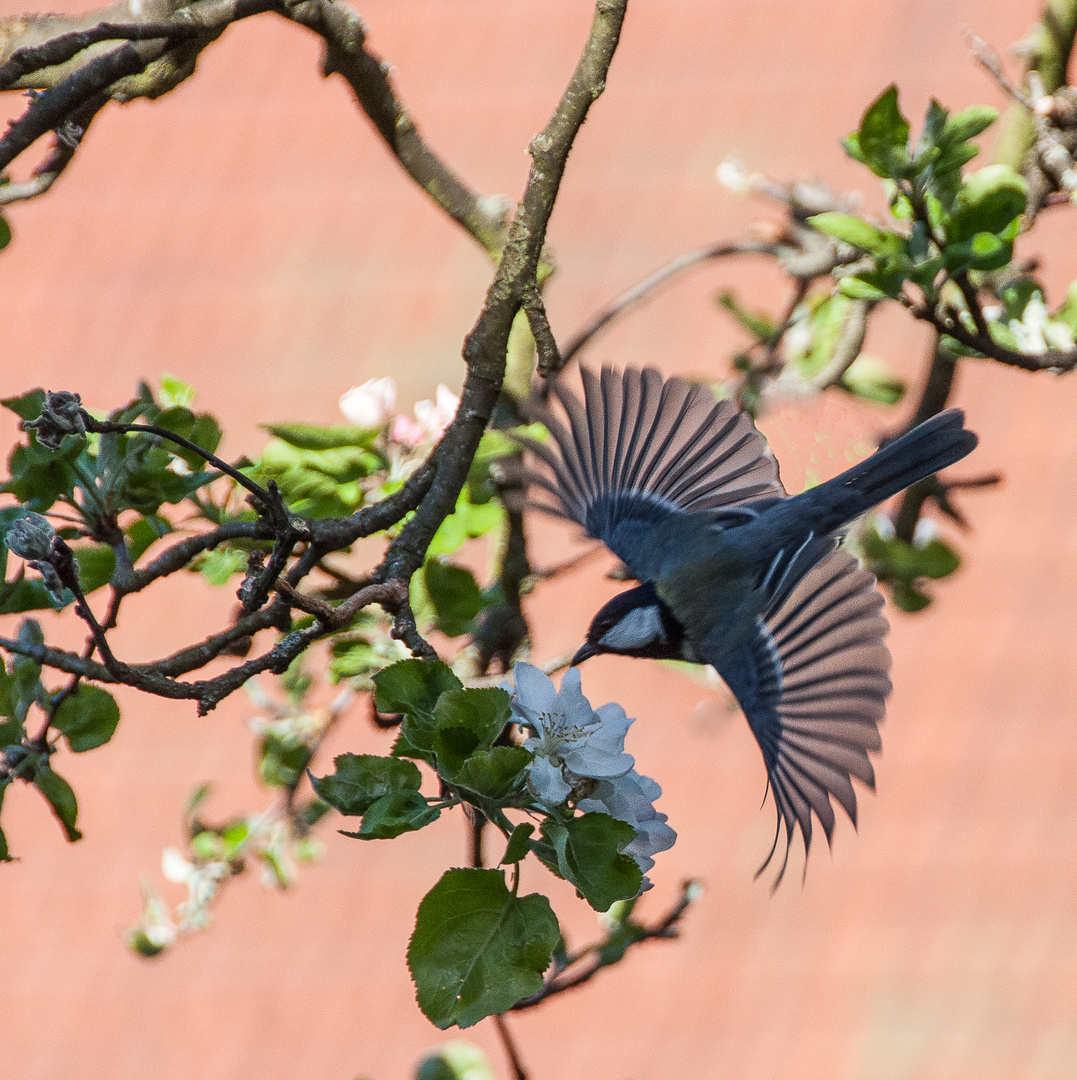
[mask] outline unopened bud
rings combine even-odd
[[[42,561],[49,557],[51,544],[56,533],[50,522],[43,516],[37,513],[29,513],[25,517],[18,519],[12,524],[4,538],[4,544],[12,552],[27,561]]]
[[[48,393],[40,416],[36,420],[24,422],[23,428],[34,430],[39,443],[50,449],[58,449],[64,437],[69,434],[85,435],[86,431],[81,409],[81,399],[78,394],[65,391]]]

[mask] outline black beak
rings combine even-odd
[[[572,659],[570,666],[574,667],[579,665],[585,660],[597,654],[599,650],[588,642],[581,646]]]

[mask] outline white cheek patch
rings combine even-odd
[[[603,647],[612,651],[642,648],[657,640],[663,640],[665,636],[658,607],[653,606],[634,608],[602,637],[599,644]]]

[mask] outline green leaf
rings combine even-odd
[[[877,300],[889,298],[893,294],[870,281],[866,274],[852,276],[845,276],[839,280],[839,290],[841,295],[849,299],[858,300]]]
[[[394,750],[396,756],[417,756],[433,760],[434,709],[442,693],[461,689],[462,683],[447,665],[440,661],[427,661],[411,659],[402,661],[385,668],[372,677],[375,687],[375,703],[379,712],[406,715],[401,731],[405,741],[399,754]]]
[[[107,543],[73,548],[73,553],[78,566],[79,584],[84,594],[88,594],[108,583],[115,569],[116,563],[115,552]]]
[[[292,423],[266,424],[261,426],[277,438],[293,447],[304,450],[319,451],[349,447],[369,449],[377,435],[379,429],[369,429],[348,425],[324,427],[312,425]]]
[[[151,514],[139,518],[125,530],[128,540],[128,551],[132,563],[136,563],[154,542],[168,534],[172,531],[171,524],[164,518],[156,514]]]
[[[398,758],[348,754],[338,755],[334,760],[335,773],[321,778],[311,777],[313,786],[320,798],[344,815],[361,816],[373,803],[387,795],[410,790],[417,792],[421,784],[421,771],[411,762]]]
[[[847,244],[879,257],[897,257],[902,249],[902,238],[895,233],[877,228],[861,218],[848,214],[833,212],[828,212],[807,218],[809,224],[821,231]]]
[[[542,977],[561,932],[546,897],[536,894],[519,897],[508,891],[501,870],[450,869],[420,903],[415,929],[408,947],[408,966],[415,984],[419,1006],[427,1018],[442,1030],[454,1024],[464,1029],[491,1015],[503,1012],[542,989]]]
[[[446,518],[438,530],[428,550],[428,558],[454,553],[468,539],[479,537],[502,527],[506,515],[499,499],[492,498],[484,502],[473,501],[470,485],[465,485],[458,499],[454,512]]]
[[[4,248],[10,243],[12,236],[10,225],[4,217],[0,216],[0,249]],[[4,849],[6,852],[6,844]]]
[[[232,548],[220,547],[208,553],[198,564],[198,570],[211,586],[225,586],[234,574],[246,571],[248,563],[248,557],[245,552]]]
[[[191,386],[170,373],[162,373],[157,399],[162,409],[166,410],[174,406],[188,407],[194,399],[195,391]]]
[[[776,332],[777,326],[766,312],[754,312],[744,307],[732,291],[723,291],[717,295],[715,299],[719,306],[731,314],[735,321],[760,341],[769,342]]]
[[[437,820],[440,815],[440,809],[430,806],[426,798],[416,791],[394,791],[377,799],[363,815],[359,832],[340,831],[347,836],[360,839],[391,839],[407,831],[416,831]]]
[[[530,838],[536,828],[531,822],[524,822],[515,826],[508,842],[505,853],[501,861],[502,864],[509,864],[518,863],[524,859],[530,850]]]
[[[932,579],[940,579],[950,575],[960,567],[960,557],[956,552],[941,540],[936,538],[921,546],[915,548],[917,555],[916,561],[919,574]]]
[[[66,780],[53,771],[46,761],[42,761],[35,772],[33,782],[48,802],[55,816],[62,826],[69,842],[76,842],[82,838],[82,834],[76,827],[78,809],[75,794]]]
[[[1073,281],[1068,287],[1065,301],[1051,316],[1052,320],[1063,322],[1073,333],[1077,335],[1077,281]],[[1027,303],[1033,293],[1040,290],[1037,283],[1028,279],[1020,279],[1024,283],[1029,283],[1030,287],[1023,290],[1024,294],[1016,311],[1012,310],[1009,297],[1010,289],[1004,290],[1004,298],[1006,302],[1007,314],[1012,318],[1020,319]]]
[[[510,697],[507,692],[499,688],[473,688],[447,691],[440,696],[434,711],[435,727],[431,746],[437,758],[438,770],[449,779],[453,779],[468,757],[478,749],[489,747],[511,719]]]
[[[880,360],[866,354],[861,354],[844,374],[840,384],[842,388],[859,397],[886,405],[896,405],[903,397],[906,389],[904,381],[896,375]]]
[[[22,395],[0,400],[0,404],[16,414],[24,421],[29,421],[37,419],[43,410],[46,398],[46,391],[39,388],[27,392]]]
[[[532,759],[532,754],[522,747],[496,746],[489,750],[478,749],[471,753],[452,777],[453,784],[488,799],[497,800],[504,799],[518,787],[522,779],[522,773]]]
[[[880,177],[902,176],[908,163],[907,151],[909,132],[909,123],[899,111],[897,86],[892,84],[867,109],[862,119],[856,138],[856,147],[866,164]]]
[[[902,610],[910,613],[914,613],[922,610],[930,604],[931,598],[909,582],[897,581],[892,584],[892,595],[895,605]]]
[[[1028,198],[1028,186],[1024,178],[1008,166],[997,164],[985,167],[969,175],[957,195],[954,212],[947,227],[947,238],[950,243],[968,240],[978,233],[1002,234],[1025,212]]]
[[[998,119],[998,110],[988,106],[974,105],[951,116],[946,120],[938,144],[954,145],[964,142],[981,133]]]
[[[548,819],[543,823],[542,832],[556,850],[560,873],[576,886],[577,891],[595,910],[606,911],[615,901],[631,898],[638,894],[642,883],[642,872],[635,860],[620,852],[636,837],[632,825],[602,813],[588,813],[571,819],[563,825]]]
[[[77,753],[85,752],[105,744],[112,738],[118,724],[120,716],[118,705],[112,695],[100,687],[83,684],[60,704],[52,723],[64,736],[71,750]]]
[[[423,1058],[417,1070],[415,1080],[496,1080],[496,1076],[486,1057],[479,1048],[469,1043],[459,1040],[445,1044],[429,1055]]]
[[[258,773],[263,782],[272,787],[287,788],[294,788],[298,783],[311,758],[311,750],[309,746],[294,738],[283,737],[270,730],[260,739],[258,747]]]
[[[0,861],[13,861],[9,848],[6,836],[2,828],[0,828]],[[0,810],[2,810],[4,796],[10,783],[10,779],[0,782]]]
[[[424,574],[426,589],[435,609],[438,629],[451,638],[472,632],[475,618],[483,608],[485,601],[481,590],[472,573],[468,569],[435,559],[428,559],[425,565]]]

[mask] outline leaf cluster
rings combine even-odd
[[[872,300],[899,297],[906,280],[919,288],[929,303],[934,303],[948,282],[971,272],[996,271],[1010,263],[1028,198],[1027,182],[1006,165],[990,165],[967,175],[962,170],[980,151],[972,141],[997,119],[997,110],[978,105],[952,115],[936,101],[931,101],[918,139],[910,141],[910,126],[899,107],[897,87],[891,85],[867,109],[857,130],[844,141],[845,150],[887,183],[891,213],[901,227],[884,228],[853,214],[829,212],[809,218],[813,226],[871,258],[872,266],[846,275],[840,283],[841,292],[850,298]]]
[[[454,869],[446,872],[420,905],[408,958],[420,1006],[434,1024],[467,1026],[538,992],[560,935],[557,920],[543,895],[518,896],[518,865],[531,853],[558,876],[571,882],[592,907],[602,911],[639,893],[643,876],[636,861],[621,852],[635,838],[635,828],[604,813],[576,813],[569,804],[552,810],[538,804],[526,785],[531,752],[515,742],[509,694],[500,688],[465,688],[446,664],[405,659],[374,675],[376,708],[403,717],[391,756],[344,754],[336,757],[334,773],[311,779],[319,797],[344,815],[361,818],[359,829],[343,834],[362,840],[389,839],[427,827],[452,805],[464,804],[499,829],[507,842],[501,869]],[[438,796],[424,795],[421,765],[428,766],[438,781]],[[508,814],[522,811],[532,820],[512,821]]]

